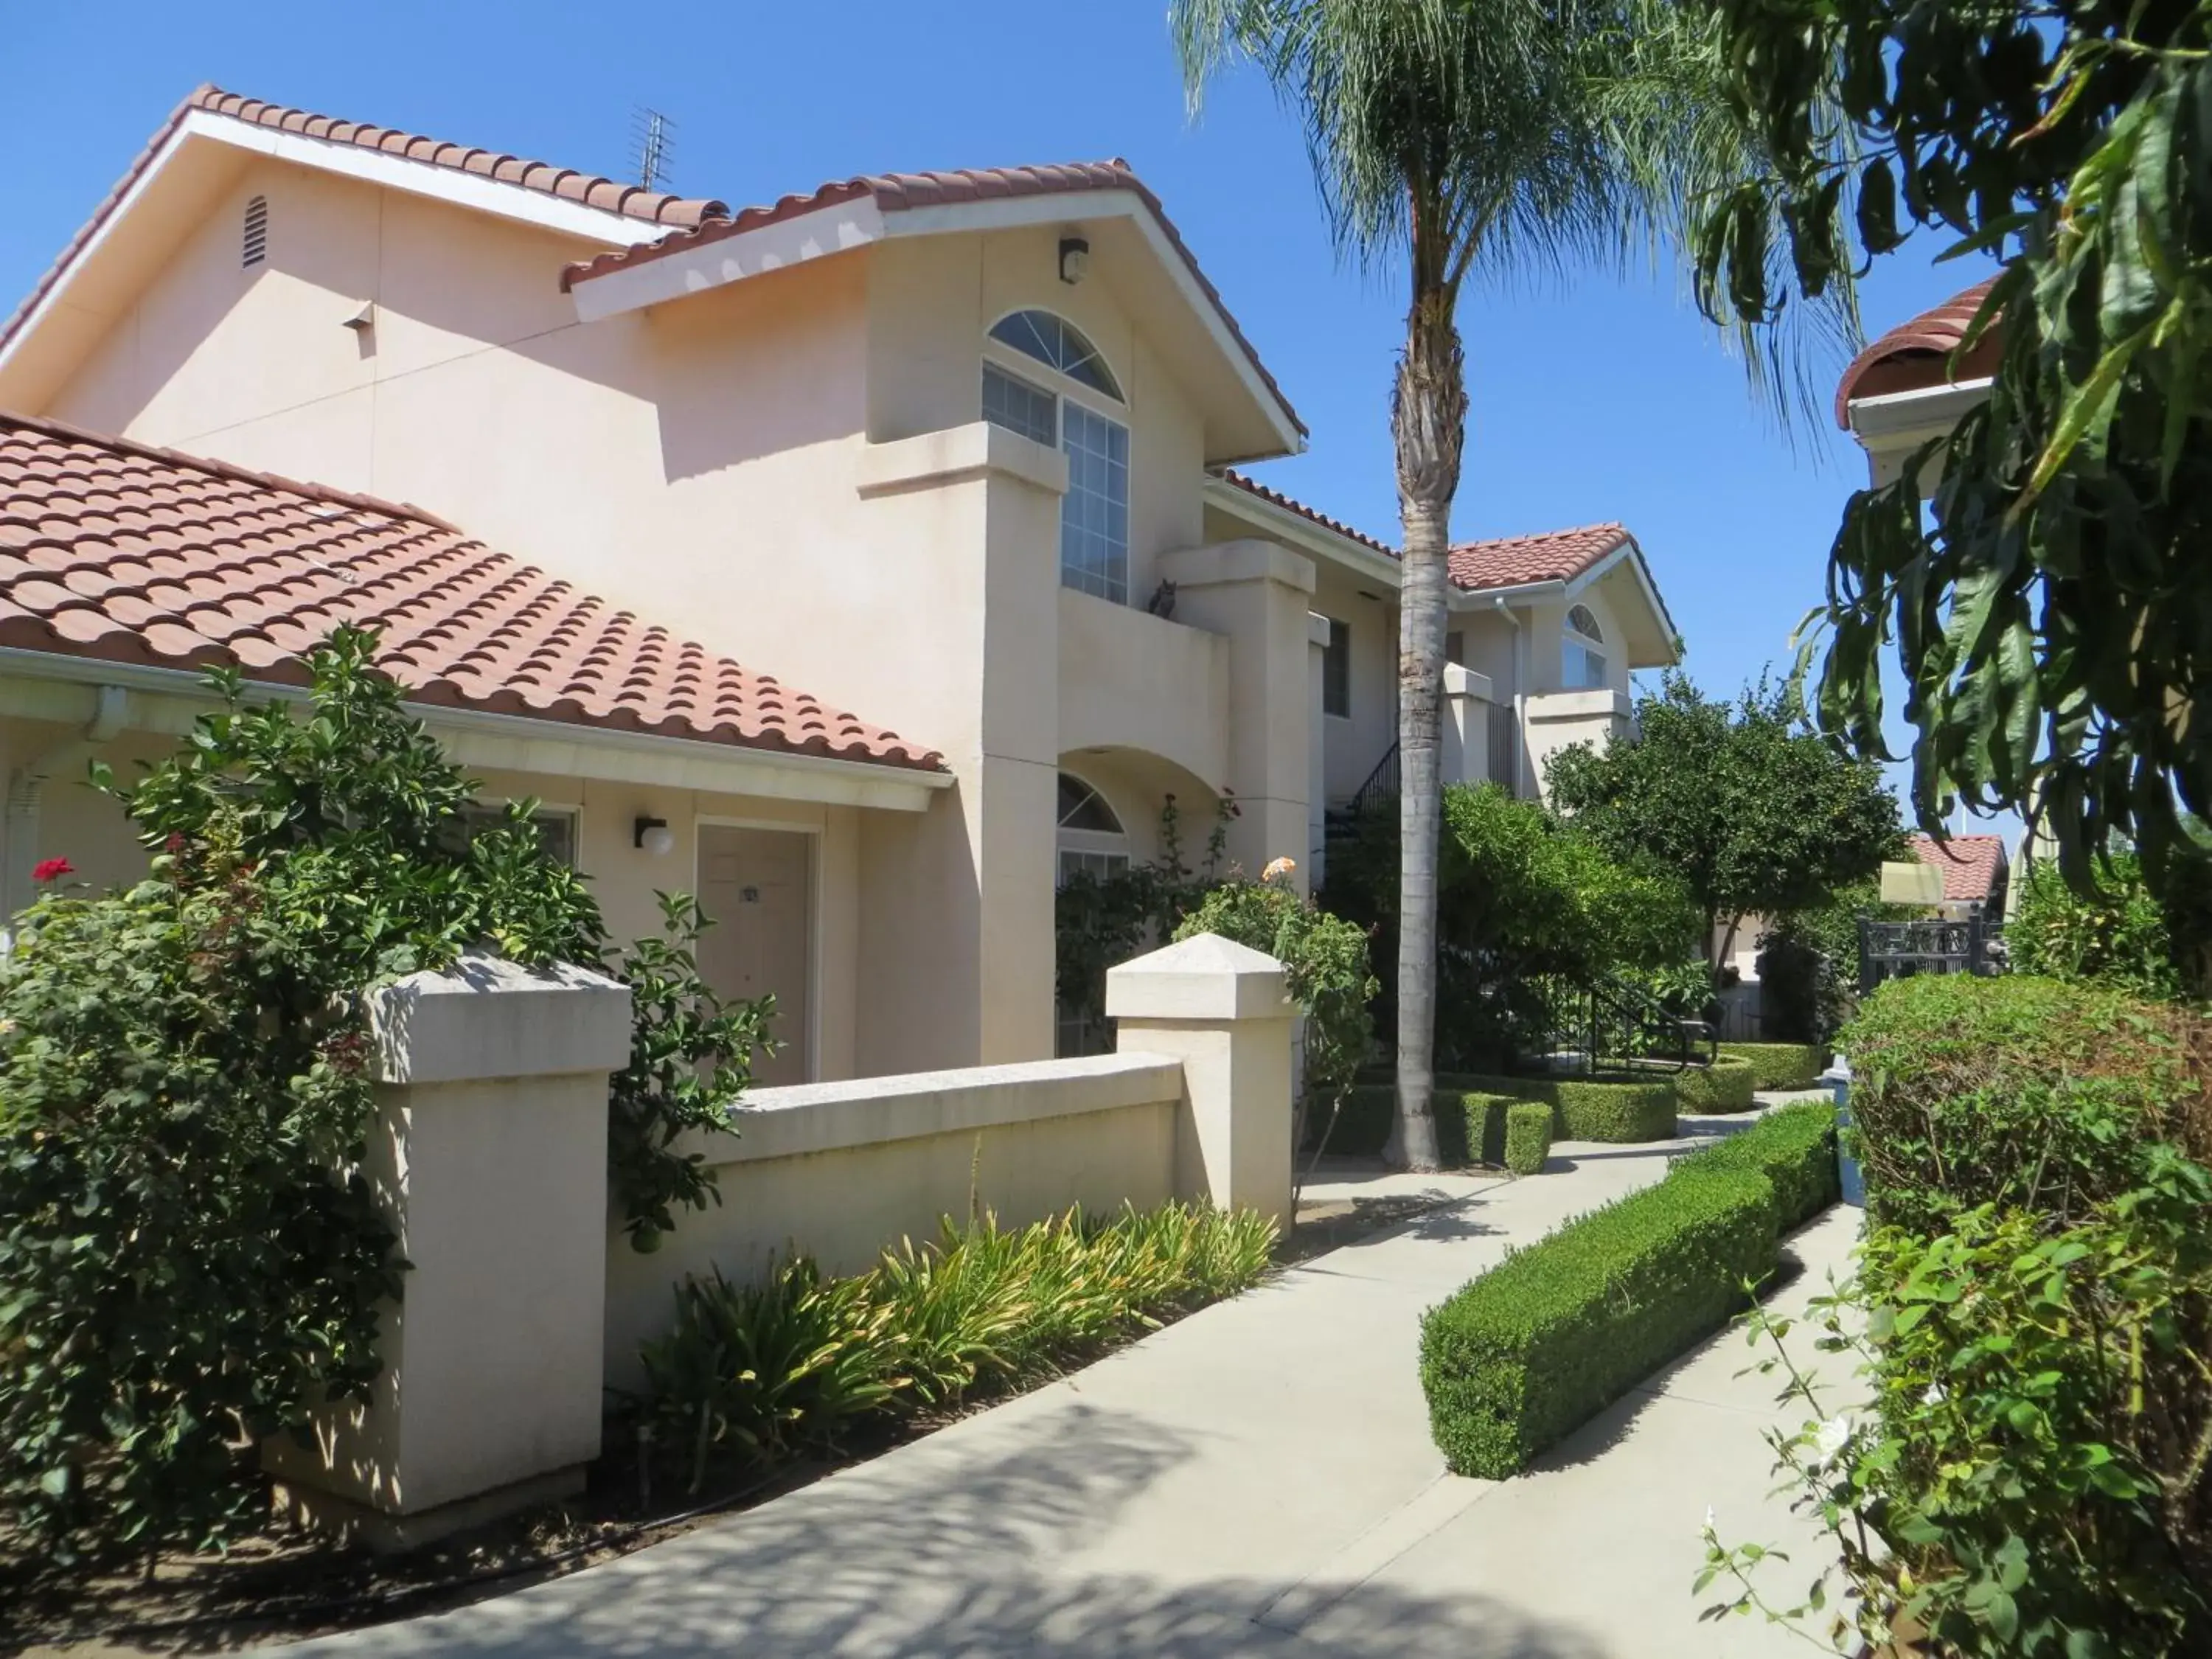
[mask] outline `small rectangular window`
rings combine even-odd
[[[982,370],[982,418],[1048,447],[1058,447],[1059,441],[1055,396],[987,363]]]
[[[556,862],[573,867],[576,866],[577,816],[574,811],[544,808],[533,814],[529,821],[547,854]],[[453,837],[462,845],[486,830],[505,826],[507,811],[503,805],[472,805],[463,810]]]
[[[1448,663],[1464,666],[1466,663],[1464,632],[1458,630],[1453,630],[1447,633],[1445,641],[1445,659]]]
[[[1322,708],[1324,714],[1348,719],[1351,713],[1351,671],[1350,657],[1351,631],[1347,622],[1330,618],[1328,641],[1323,653]]]

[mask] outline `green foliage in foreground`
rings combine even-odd
[[[2196,1026],[2181,1011],[2136,1001],[2106,988],[2013,975],[1986,979],[1957,975],[1892,981],[1866,1001],[1843,1042],[1853,1066],[1851,1103],[1875,1218],[1929,1237],[1947,1231],[1954,1216],[1987,1203],[2066,1218],[2137,1187],[2159,1143],[2186,1144],[2209,1129],[2201,1081],[2190,1075],[2188,1044]]]
[[[1689,1066],[1669,1074],[1677,1093],[1680,1110],[1691,1113],[1723,1115],[1744,1112],[1753,1109],[1757,1079],[1752,1064],[1738,1056],[1721,1054],[1708,1066]]]
[[[1504,1163],[1507,1109],[1516,1103],[1513,1097],[1484,1091],[1464,1089],[1441,1081],[1432,1097],[1441,1163],[1447,1169],[1477,1164],[1497,1166]],[[1322,1150],[1322,1137],[1326,1134],[1326,1151],[1335,1156],[1361,1158],[1380,1156],[1389,1135],[1396,1109],[1395,1087],[1388,1084],[1366,1084],[1348,1092],[1333,1127],[1322,1120],[1309,1125],[1307,1150]]]
[[[1821,1046],[1781,1042],[1722,1042],[1719,1046],[1722,1054],[1746,1060],[1753,1069],[1755,1091],[1804,1091],[1817,1086],[1821,1073],[1826,1068],[1826,1054]]]
[[[1509,1477],[1653,1370],[1717,1328],[1743,1304],[1745,1285],[1765,1280],[1777,1266],[1778,1233],[1832,1200],[1834,1191],[1832,1112],[1817,1102],[1774,1113],[1708,1151],[1680,1161],[1662,1182],[1578,1219],[1476,1279],[1424,1316],[1420,1369],[1436,1443],[1455,1473],[1494,1479]]]
[[[945,1218],[936,1241],[890,1249],[870,1273],[826,1280],[804,1256],[783,1261],[760,1286],[732,1285],[720,1276],[689,1278],[677,1293],[677,1320],[670,1334],[641,1349],[648,1389],[636,1407],[665,1454],[682,1457],[695,1492],[717,1462],[765,1463],[808,1450],[836,1450],[861,1422],[951,1407],[988,1395],[1024,1387],[1193,1310],[1251,1286],[1267,1272],[1276,1231],[1272,1222],[1252,1213],[1176,1204],[1096,1223],[1077,1212],[1006,1231],[990,1216],[963,1226]]]
[[[1672,1138],[1676,1134],[1677,1092],[1673,1073],[1645,1079],[1619,1079],[1566,1077],[1494,1077],[1453,1076],[1438,1079],[1443,1085],[1474,1092],[1544,1102],[1554,1109],[1555,1132],[1559,1139],[1631,1145]]]
[[[1552,1109],[1540,1103],[1516,1103],[1506,1109],[1504,1158],[1506,1168],[1516,1176],[1528,1176],[1541,1173],[1548,1158],[1553,1136]]]
[[[2203,506],[2212,489],[2212,0],[2027,5],[2007,0],[1721,0],[1712,8],[1733,106],[1759,125],[1765,164],[1701,201],[1698,295],[1709,313],[1760,323],[1788,314],[1781,286],[1814,299],[1924,229],[1952,251],[1996,257],[2003,269],[1950,365],[1960,378],[1993,375],[1991,395],[1912,455],[1893,482],[1853,495],[1832,550],[1826,602],[1805,640],[1805,666],[1825,640],[1815,712],[1822,728],[1862,757],[1881,757],[1898,687],[1912,737],[1912,799],[1921,823],[1934,829],[1954,799],[2039,816],[2076,890],[2094,891],[2098,856],[2120,835],[2142,849],[2151,891],[2199,920],[2172,933],[2190,951],[2184,978],[2201,993],[2212,981],[2212,928],[2202,925],[2206,857],[2187,825],[2212,808],[2212,745],[2188,712],[2212,700],[2212,562],[2205,559]]]

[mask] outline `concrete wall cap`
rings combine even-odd
[[[615,980],[570,963],[532,969],[488,955],[470,951],[447,969],[417,973],[371,992],[368,998],[377,1081],[393,1084],[426,1084],[497,1078],[615,1071],[628,1063],[631,1037],[629,988]]]
[[[1111,1018],[1197,1021],[1293,1018],[1297,1011],[1288,1000],[1282,965],[1270,956],[1216,934],[1201,933],[1108,970],[1106,1010]]]
[[[1174,1103],[1182,1093],[1182,1063],[1173,1056],[1119,1052],[1104,1055],[751,1090],[730,1116],[735,1137],[699,1132],[684,1136],[674,1147],[680,1154],[702,1153],[711,1164],[731,1164],[825,1152],[1073,1115]]]
[[[1495,701],[1492,682],[1489,677],[1458,664],[1448,663],[1444,665],[1443,685],[1444,694],[1449,696],[1466,696],[1486,702]]]

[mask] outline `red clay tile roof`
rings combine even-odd
[[[1855,399],[1942,385],[1954,377],[1949,360],[1996,282],[1993,276],[1883,334],[1854,358],[1839,383],[1834,410],[1838,427],[1849,429],[1849,404]],[[1976,379],[1993,372],[2002,345],[1994,328],[1984,335],[1968,360],[1957,366],[1956,379]]]
[[[1621,524],[1610,523],[1561,531],[1465,543],[1451,547],[1449,557],[1449,576],[1455,586],[1472,591],[1571,580],[1632,538]]]
[[[1916,862],[1938,866],[1942,870],[1944,897],[1948,902],[1985,902],[1992,896],[1999,872],[2006,867],[2007,855],[2003,838],[1992,835],[1959,835],[1941,844],[1932,836],[1918,833],[1911,838],[1911,853]]]
[[[1135,195],[1149,211],[1270,392],[1302,433],[1308,431],[1156,197],[1123,159],[1109,161],[972,170],[866,175],[823,184],[810,193],[785,195],[774,204],[743,208],[732,216],[676,232],[651,243],[603,253],[568,267],[562,276],[563,287],[866,197],[883,213],[1015,198],[1123,189]]]
[[[1396,548],[1231,469],[1224,469],[1219,475],[1225,482],[1256,497],[1309,520],[1320,526],[1395,559],[1399,556]]]
[[[487,178],[671,228],[686,228],[729,216],[726,204],[712,199],[680,198],[540,162],[257,100],[203,83],[176,107],[0,331],[0,346],[4,346],[78,253],[95,236],[187,116],[197,110],[325,141],[369,149],[426,164]]]
[[[170,669],[234,664],[256,679],[301,683],[300,655],[342,621],[380,629],[380,662],[418,702],[762,750],[941,771],[939,756],[671,634],[471,539],[422,510],[83,431],[47,420],[0,413],[0,646]]]

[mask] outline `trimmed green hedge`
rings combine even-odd
[[[1719,1045],[1721,1054],[1747,1060],[1753,1069],[1756,1090],[1762,1091],[1792,1091],[1816,1088],[1826,1065],[1826,1050],[1812,1045],[1779,1042],[1723,1042]]]
[[[1779,1236],[1835,1199],[1833,1109],[1813,1101],[1772,1113],[1717,1146],[1680,1161],[1662,1182],[1575,1221],[1474,1280],[1423,1318],[1420,1370],[1435,1440],[1455,1473],[1500,1479],[1515,1473],[1646,1376],[1723,1324],[1742,1304],[1744,1283],[1765,1279],[1778,1263]]]
[[[1540,1173],[1547,1161],[1553,1137],[1552,1108],[1540,1102],[1516,1102],[1506,1107],[1504,1161],[1508,1170],[1518,1176]]]
[[[1446,1167],[1504,1164],[1507,1149],[1507,1108],[1516,1103],[1504,1095],[1439,1085],[1432,1097],[1441,1160]],[[1368,1083],[1348,1092],[1326,1150],[1339,1156],[1374,1157],[1382,1152],[1396,1110],[1395,1085]],[[1309,1126],[1305,1152],[1315,1152],[1327,1123],[1327,1113],[1320,1113]]]
[[[1439,1079],[1440,1085],[1467,1092],[1545,1102],[1554,1109],[1554,1133],[1559,1139],[1624,1144],[1671,1139],[1676,1134],[1677,1094],[1672,1073],[1649,1079],[1613,1079],[1563,1077],[1484,1077],[1454,1075]]]
[[[1750,1061],[1723,1054],[1707,1066],[1690,1066],[1671,1074],[1680,1110],[1702,1114],[1731,1114],[1749,1111],[1755,1106],[1756,1074]]]
[[[1808,1101],[1775,1110],[1750,1127],[1680,1161],[1677,1170],[1754,1171],[1765,1176],[1774,1188],[1779,1226],[1787,1232],[1835,1203],[1839,1197],[1834,1107],[1827,1102]]]
[[[1743,1304],[1743,1283],[1765,1278],[1777,1260],[1778,1223],[1771,1183],[1752,1172],[1684,1171],[1574,1222],[1533,1248],[1516,1253],[1424,1316],[1420,1370],[1435,1441],[1454,1473],[1490,1480],[1509,1477],[1659,1366],[1724,1323]]]

